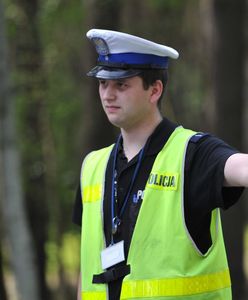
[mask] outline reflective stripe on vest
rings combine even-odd
[[[205,293],[228,287],[230,287],[230,279],[229,270],[224,271],[211,274],[192,277],[180,278],[171,278],[165,279],[149,280],[125,281],[122,286],[122,295],[121,299],[125,299],[145,297],[157,297],[180,296],[184,296]]]
[[[82,292],[81,295],[82,300],[106,300],[106,292],[104,291],[102,292]]]
[[[225,269],[225,271],[212,274],[205,275],[188,278],[178,278],[155,280],[140,280],[128,282],[124,282],[122,288],[122,299],[138,298],[145,297],[177,296],[197,294],[209,292],[228,287],[231,285],[229,271]],[[106,292],[82,292],[82,299],[87,300],[106,300]]]

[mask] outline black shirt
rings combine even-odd
[[[197,141],[191,141],[187,148],[185,164],[184,199],[185,219],[188,231],[199,249],[202,253],[206,253],[211,244],[210,228],[211,214],[212,210],[218,207],[226,209],[235,203],[242,193],[243,188],[228,188],[223,187],[224,171],[225,161],[233,154],[238,152],[216,137],[209,135],[205,135]],[[144,157],[138,174],[131,191],[118,233],[114,237],[115,243],[124,239],[125,257],[127,257],[131,239],[141,204],[146,183],[152,167],[157,155],[160,151],[177,125],[166,119],[162,120],[148,140],[144,149]],[[121,143],[118,150],[116,167],[117,171],[117,197],[118,201],[117,212],[121,207],[127,191],[136,165],[138,160],[138,154],[129,163],[124,154]],[[104,228],[106,243],[108,246],[111,241],[111,229],[112,227],[110,198],[111,200],[111,184],[113,160],[113,151],[107,165],[105,180],[104,211]],[[77,192],[73,215],[73,220],[76,224],[81,225],[82,211],[82,204],[80,186]],[[119,300],[122,278],[109,283],[109,294],[111,300]]]

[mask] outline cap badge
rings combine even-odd
[[[92,42],[94,43],[96,50],[99,55],[108,55],[109,53],[109,49],[107,44],[105,40],[101,38],[97,37],[93,37],[95,38],[92,38]]]

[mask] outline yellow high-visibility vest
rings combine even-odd
[[[131,265],[131,273],[123,279],[120,299],[144,300],[153,299],[160,300],[164,299],[169,300],[181,299],[194,300],[231,300],[231,285],[222,232],[219,210],[215,209],[212,213],[210,232],[211,230],[212,245],[206,254],[201,254],[194,243],[185,225],[183,193],[184,179],[184,162],[187,145],[190,138],[195,132],[178,127],[173,132],[165,145],[156,158],[145,188],[144,196],[132,238],[127,260],[127,264]],[[113,146],[101,150],[90,153],[84,161],[81,174],[81,187],[83,203],[81,253],[82,300],[103,300],[108,299],[108,290],[106,284],[92,284],[92,275],[104,272],[101,267],[100,253],[105,247],[103,227],[103,202],[105,173],[108,160]]]

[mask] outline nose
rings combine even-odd
[[[111,101],[115,100],[116,96],[116,94],[114,88],[110,85],[109,85],[105,87],[101,90],[102,99],[105,101]]]

